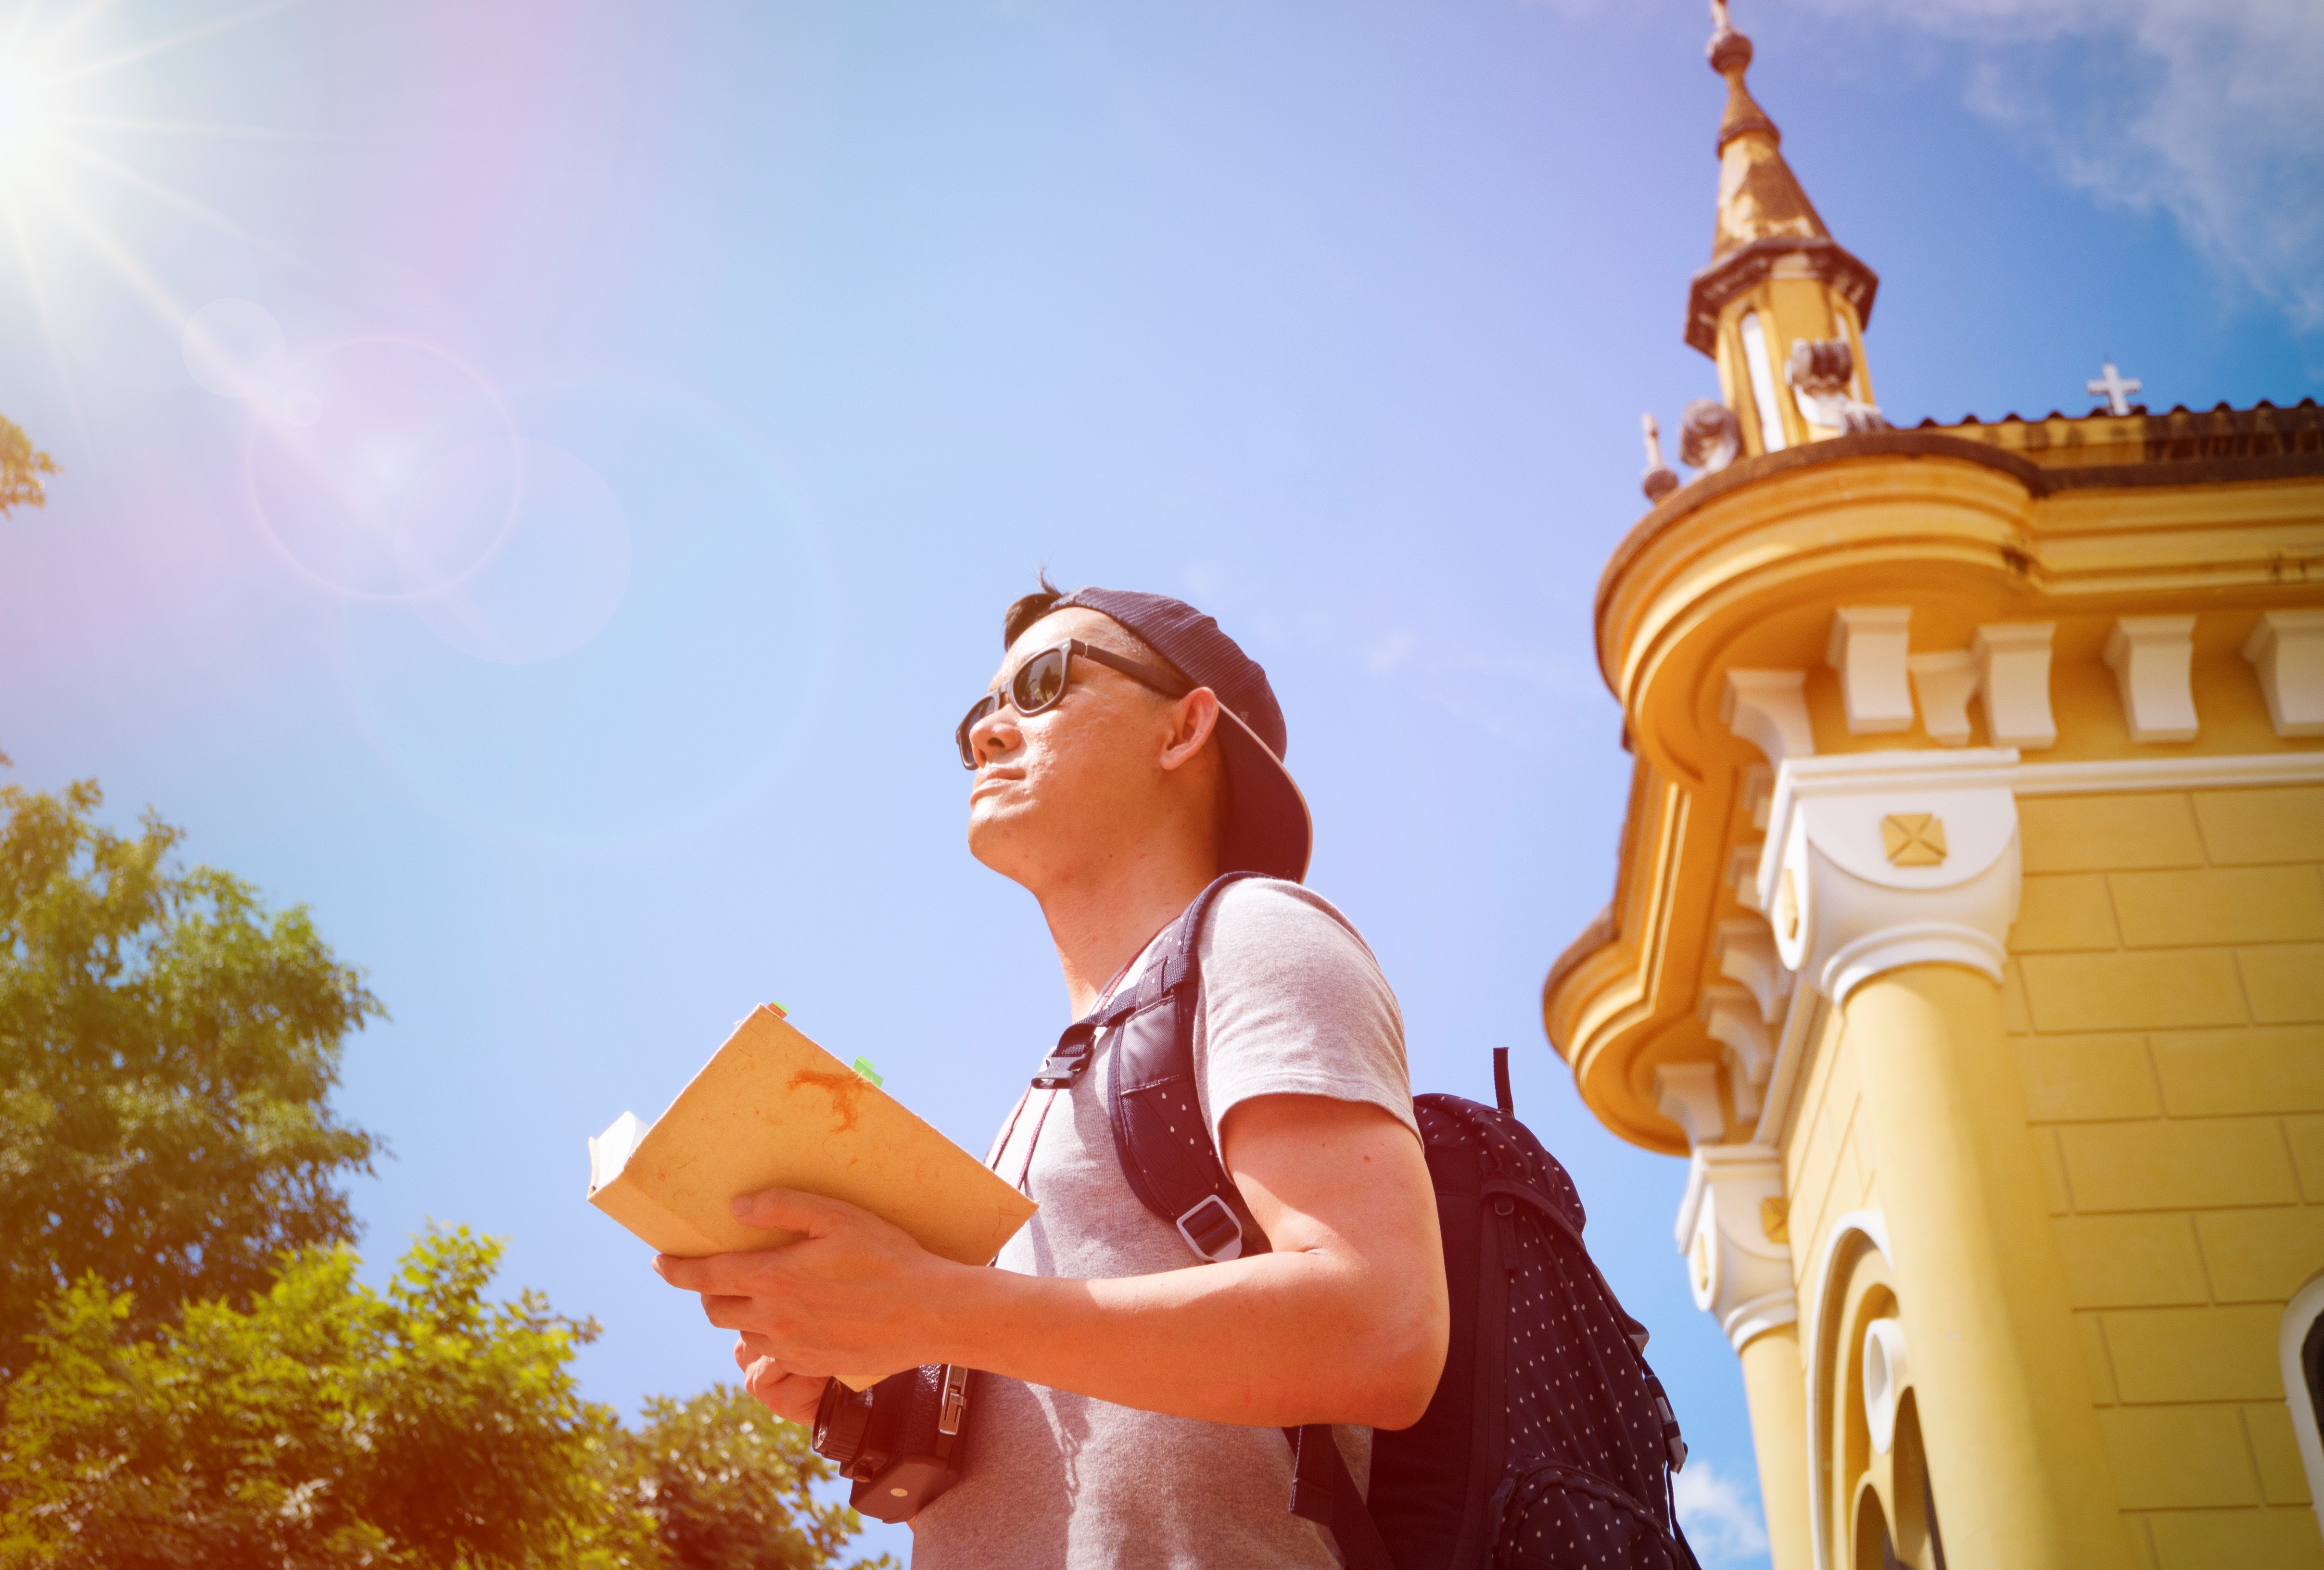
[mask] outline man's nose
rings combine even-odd
[[[1013,708],[1004,704],[977,722],[970,733],[971,749],[980,765],[1014,751],[1021,739],[1016,726]]]

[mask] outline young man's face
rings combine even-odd
[[[1074,660],[1065,695],[1052,706],[1028,717],[1006,703],[973,727],[971,743],[978,762],[970,797],[969,845],[979,861],[1035,891],[1102,868],[1139,827],[1168,809],[1169,793],[1185,788],[1161,762],[1172,737],[1176,706],[1127,677],[1090,660]],[[1026,630],[1010,648],[987,690],[1001,692],[1024,659],[1072,637],[1145,661],[1115,622],[1095,611],[1076,607],[1052,613]]]

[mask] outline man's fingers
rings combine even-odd
[[[798,1232],[811,1238],[824,1237],[862,1213],[853,1205],[779,1187],[735,1196],[729,1204],[733,1215],[744,1224],[758,1230]]]
[[[661,1253],[652,1261],[653,1269],[669,1284],[683,1290],[709,1294],[740,1294],[745,1288],[739,1276],[753,1255],[721,1255],[692,1260]]]
[[[778,1416],[801,1424],[813,1422],[825,1388],[829,1382],[826,1377],[785,1373],[770,1361],[763,1360],[745,1374],[744,1388],[763,1406]]]

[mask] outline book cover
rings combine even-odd
[[[728,1205],[737,1196],[779,1186],[853,1203],[905,1231],[932,1252],[964,1264],[985,1264],[1036,1210],[1036,1205],[874,1084],[806,1037],[777,1008],[761,1006],[743,1020],[659,1120],[648,1127],[627,1113],[591,1144],[590,1202],[661,1252],[687,1257],[766,1249],[798,1240],[798,1233],[751,1228],[733,1218]]]

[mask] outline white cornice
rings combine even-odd
[[[2209,756],[2153,757],[2020,763],[2012,784],[2019,796],[2037,796],[2324,783],[2324,749],[2310,751]]]

